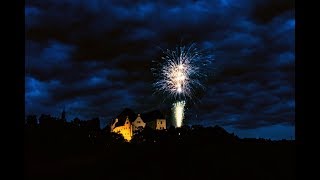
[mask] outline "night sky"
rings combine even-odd
[[[48,114],[59,116],[63,108],[66,108],[68,122],[77,117],[83,119],[100,118],[102,128],[126,107],[131,108],[137,113],[153,110],[166,106],[154,92],[152,85],[151,61],[160,59],[162,54],[161,49],[172,48],[180,44],[196,43],[201,48],[208,48],[212,50],[216,69],[209,80],[206,92],[197,104],[190,106],[186,113],[186,118],[189,125],[198,124],[206,126],[219,125],[241,137],[281,139],[294,139],[295,113],[295,18],[294,0],[223,0],[201,1],[192,0],[139,1],[67,0],[62,1],[50,0],[27,0],[25,8],[25,31],[26,35],[25,46],[25,65],[26,69],[25,80],[25,114]]]

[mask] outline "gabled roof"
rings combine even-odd
[[[138,116],[134,111],[128,108],[125,108],[116,118],[118,118],[118,123],[114,127],[123,126],[125,122],[127,117],[128,117],[130,122],[134,122]],[[140,116],[143,121],[143,122],[147,123],[153,121],[154,121],[157,119],[165,119],[165,117],[163,113],[162,114],[160,110],[153,110],[155,111],[151,111],[144,113],[143,112]],[[115,121],[115,119],[111,122],[114,123]]]
[[[118,122],[115,126],[115,127],[122,126],[123,126],[125,122],[127,117],[128,117],[130,122],[132,122],[136,119],[137,115],[134,112],[134,111],[128,108],[126,108],[115,118],[118,118]]]
[[[131,121],[133,122],[139,118],[144,122],[143,119],[142,119],[140,114],[138,114],[136,118],[133,120]]]

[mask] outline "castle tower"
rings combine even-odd
[[[66,121],[66,115],[65,108],[64,108],[61,114],[61,119],[64,121]]]

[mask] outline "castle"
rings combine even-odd
[[[127,108],[123,111],[123,112],[119,114],[115,120],[111,122],[111,124],[110,131],[113,132],[121,134],[124,138],[125,140],[130,141],[132,138],[134,132],[137,131],[141,130],[147,126],[148,126],[153,129],[158,130],[165,130],[166,128],[166,120],[163,115],[160,111],[152,111],[147,113],[141,114],[137,114],[137,115],[131,110]]]

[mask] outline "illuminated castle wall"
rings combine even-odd
[[[111,125],[111,132],[113,132],[121,134],[127,141],[131,141],[133,134],[134,131],[141,130],[147,125],[153,129],[158,130],[162,130],[166,129],[166,119],[157,119],[147,122],[145,122],[141,117],[139,113],[135,120],[131,119],[127,116],[125,121],[124,122],[124,123],[119,122],[119,120],[117,117],[115,120]]]
[[[133,131],[134,131],[138,130],[139,126],[141,128],[145,128],[146,124],[141,118],[139,113],[138,116],[135,121],[132,122],[132,125],[133,129],[132,127]]]
[[[152,122],[148,123],[148,126],[152,128],[153,129],[159,130],[166,129],[166,120],[164,119],[157,119],[154,121],[150,121]]]
[[[127,139],[125,140],[130,141],[132,137],[132,127],[131,123],[128,118],[127,118],[123,126],[121,126],[115,127],[115,125],[118,121],[118,119],[116,119],[114,125],[112,130],[111,128],[111,132],[113,132],[118,133],[123,135],[124,139]]]

